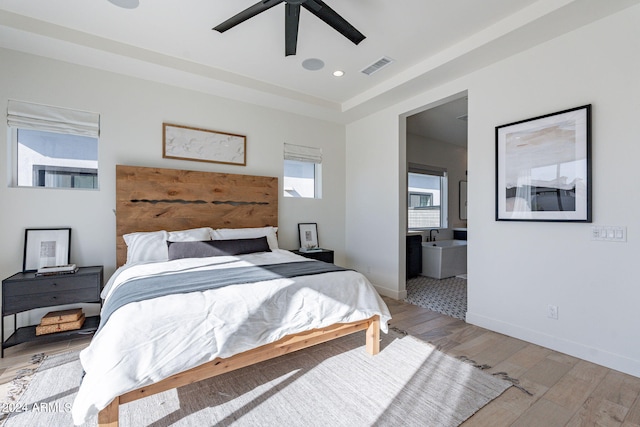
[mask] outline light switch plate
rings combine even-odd
[[[627,226],[592,226],[591,233],[591,240],[598,241],[625,242],[627,241]]]

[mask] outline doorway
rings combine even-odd
[[[464,320],[466,313],[467,283],[466,258],[467,216],[466,201],[467,175],[467,132],[468,98],[466,93],[462,93],[410,113],[406,117],[405,135],[407,171],[407,193],[404,201],[407,211],[406,236],[414,244],[418,235],[422,245],[420,269],[409,265],[417,257],[407,255],[406,301],[444,314]],[[417,189],[412,187],[415,178],[411,173],[420,173],[420,169],[441,175],[440,187],[430,189]],[[451,251],[448,245],[465,245],[463,250],[459,247]],[[448,267],[452,258],[458,266],[452,269]],[[429,196],[415,196],[419,192],[423,192]],[[444,260],[434,261],[444,256],[449,257]]]

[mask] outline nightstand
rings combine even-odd
[[[292,250],[291,252],[308,258],[326,262],[329,263],[334,263],[334,251],[327,249],[322,249],[318,251],[305,252],[298,250]]]
[[[69,338],[73,336],[90,334],[96,331],[99,324],[100,316],[87,317],[81,329],[37,336],[35,332],[36,325],[16,328],[17,313],[45,307],[82,303],[91,303],[102,304],[100,294],[103,284],[103,266],[97,266],[93,267],[81,267],[76,273],[44,276],[36,276],[35,272],[18,273],[2,281],[1,344],[0,357],[4,357],[4,349],[29,341],[50,342]],[[5,317],[13,314],[14,332],[5,341],[4,326]]]

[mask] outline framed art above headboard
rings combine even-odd
[[[271,177],[131,166],[116,165],[116,245],[117,265],[121,267],[126,261],[126,246],[122,236],[129,233],[163,230],[171,231],[202,227],[223,228],[239,228],[273,226],[278,227],[278,177]]]

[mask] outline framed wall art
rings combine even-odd
[[[163,123],[163,158],[167,158],[217,163],[246,166],[246,136],[178,125]]]
[[[467,220],[467,181],[459,181],[459,219],[463,220]]]
[[[496,127],[496,220],[576,222],[591,222],[591,104]]]
[[[36,271],[42,267],[60,266],[69,264],[71,228],[36,228],[25,230],[25,239],[23,265],[23,272],[32,271]]]

